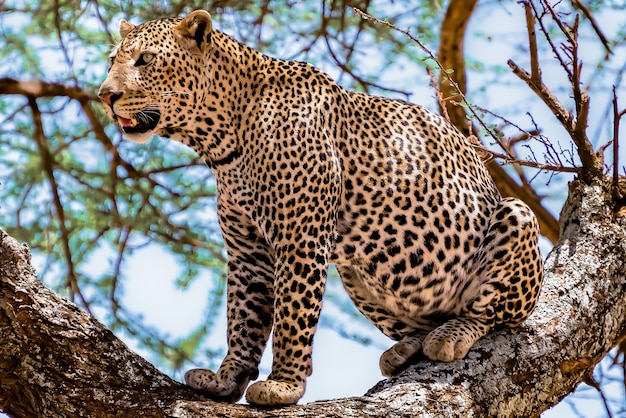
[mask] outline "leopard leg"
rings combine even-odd
[[[329,250],[311,242],[310,246],[304,243],[300,249],[281,249],[277,251],[273,340],[273,361],[272,370],[266,381],[256,382],[249,387],[246,393],[247,402],[259,405],[286,405],[295,403],[304,395],[306,379],[312,372],[312,342],[319,318],[327,273]],[[315,244],[319,248],[311,250]],[[310,258],[301,256],[309,254]]]
[[[347,292],[361,313],[383,333],[398,342],[382,354],[379,362],[381,373],[385,376],[390,377],[397,374],[418,358],[422,350],[422,342],[429,330],[435,327],[431,321],[418,321],[406,318],[400,319],[379,303],[377,298],[370,292],[365,284],[365,280],[370,280],[366,272],[361,269],[350,266],[336,266]],[[378,280],[371,277],[372,282]]]
[[[273,257],[264,244],[249,236],[247,241],[237,236],[237,245],[231,245],[232,236],[224,235],[229,257],[228,290],[228,352],[217,372],[205,369],[191,369],[185,375],[186,384],[205,393],[210,397],[231,402],[240,400],[250,380],[258,378],[258,365],[270,334],[272,324],[274,268]]]
[[[508,198],[501,201],[490,217],[487,234],[474,256],[469,274],[469,279],[461,295],[460,309],[456,316],[431,332],[424,341],[424,353],[432,360],[450,361],[464,357],[475,342],[484,336],[496,325],[517,326],[531,314],[535,306],[539,295],[543,274],[542,259],[537,245],[539,228],[535,216],[528,206],[518,199]]]

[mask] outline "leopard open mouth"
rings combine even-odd
[[[145,110],[136,114],[131,118],[125,118],[115,114],[116,119],[125,134],[138,134],[151,131],[155,129],[160,119],[160,112],[157,110]]]

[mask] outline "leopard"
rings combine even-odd
[[[302,398],[312,369],[312,349],[330,265],[335,265],[345,290],[363,316],[395,343],[381,355],[379,367],[386,378],[399,374],[417,360],[449,362],[463,359],[477,341],[495,329],[518,327],[533,311],[539,296],[543,275],[537,218],[527,204],[516,198],[501,196],[474,144],[445,118],[417,104],[346,89],[310,63],[272,58],[213,28],[212,16],[205,10],[196,10],[183,17],[162,18],[135,25],[122,18],[119,29],[121,40],[111,52],[108,73],[98,92],[106,113],[128,140],[142,144],[155,135],[179,142],[193,149],[211,170],[217,185],[217,216],[227,256],[227,352],[217,371],[199,368],[185,372],[184,382],[210,399],[236,403],[245,395],[249,404],[275,406],[295,404]],[[271,335],[272,365],[267,380],[259,380],[259,362]]]

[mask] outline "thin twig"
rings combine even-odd
[[[132,226],[126,224],[122,229],[122,235],[120,245],[119,243],[118,256],[115,265],[112,277],[112,281],[109,298],[111,302],[112,310],[114,316],[120,305],[117,301],[116,297],[116,293],[118,286],[119,280],[121,273],[121,268],[124,255],[128,241],[130,238],[132,230]]]
[[[590,22],[593,28],[601,42],[604,46],[608,53],[612,55],[614,53],[611,49],[610,44],[591,12],[589,8],[580,0],[572,0],[573,5],[579,8],[587,18]]]
[[[529,41],[529,48],[531,68],[531,78],[534,83],[539,84],[542,82],[541,77],[541,71],[539,63],[538,54],[536,35],[534,20],[534,18],[530,4],[526,0],[523,4],[524,6],[527,24],[528,37]]]
[[[503,160],[507,164],[517,164],[517,165],[535,168],[540,170],[544,170],[558,172],[577,173],[580,171],[580,167],[575,166],[571,167],[560,165],[543,164],[535,161],[526,160],[518,159],[511,159],[509,154],[498,153],[486,148],[482,145],[478,145],[474,147],[485,152],[490,153],[494,158]]]
[[[605,408],[605,410],[607,414],[607,418],[612,418],[613,416],[605,394],[602,389],[601,385],[595,380],[593,376],[589,376],[584,382],[591,387],[595,389],[598,393],[602,401]]]
[[[408,31],[401,29],[390,23],[368,14],[355,7],[353,11],[363,19],[372,21],[375,23],[382,24],[405,35],[419,46],[437,66],[449,83],[453,90],[457,92],[460,98],[460,102],[467,107],[469,111],[489,136],[506,152],[506,149],[499,138],[487,125],[477,113],[473,107],[469,102],[456,82],[447,72],[443,65],[425,45]],[[514,160],[515,156],[509,155],[508,158]]]
[[[621,117],[623,117],[626,113],[626,108],[620,111],[619,111],[617,95],[615,86],[613,86],[613,100],[612,98],[614,119],[613,124],[613,175],[612,194],[615,203],[619,202],[624,198],[619,185],[619,130]]]

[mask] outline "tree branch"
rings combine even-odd
[[[524,3],[526,22],[527,20],[527,28],[529,43],[529,49],[531,68],[531,79],[533,82],[538,84],[542,82],[541,77],[541,71],[538,58],[538,54],[536,34],[534,22],[534,17],[529,3]]]
[[[50,187],[50,192],[52,195],[56,217],[59,223],[59,227],[67,271],[67,281],[72,301],[77,295],[85,308],[89,311],[89,302],[85,299],[80,290],[75,269],[70,246],[70,232],[68,231],[65,213],[59,193],[59,188],[54,173],[56,163],[47,144],[40,111],[35,98],[29,96],[28,101],[32,112],[33,124],[34,126],[33,137],[37,145],[43,168]]]
[[[514,74],[527,84],[531,89],[548,107],[571,137],[577,149],[582,165],[580,176],[588,182],[601,178],[602,174],[602,157],[594,151],[586,133],[589,108],[589,97],[580,88],[581,82],[580,75],[582,66],[578,62],[578,17],[576,17],[573,26],[569,29],[559,17],[550,4],[543,0],[541,2],[566,38],[568,43],[562,49],[570,55],[570,64],[564,59],[556,46],[552,41],[549,32],[542,21],[542,16],[532,3],[524,2],[529,36],[530,51],[536,50],[536,37],[529,34],[534,34],[534,21],[533,14],[539,20],[540,28],[550,45],[555,55],[568,75],[571,83],[576,109],[576,118],[568,111],[535,73],[540,73],[538,62],[534,64],[531,53],[531,65],[536,66],[530,75],[511,60],[506,61]]]
[[[202,398],[189,389],[158,372],[155,368],[132,352],[108,330],[88,314],[80,310],[72,303],[51,292],[38,280],[30,263],[30,254],[27,247],[18,243],[0,229],[0,408],[11,417],[109,416],[143,416],[166,417],[162,406],[181,398],[198,400]]]
[[[466,95],[467,85],[463,47],[466,27],[478,1],[474,0],[460,2],[452,0],[449,4],[441,26],[438,59],[442,67],[439,76],[439,90],[443,96],[439,104],[440,108],[440,113],[447,112],[450,122],[466,135],[476,133],[463,107],[458,105],[461,101],[459,95]]]
[[[612,191],[613,198],[616,203],[620,205],[626,196],[626,192],[620,187],[619,170],[619,135],[621,118],[626,114],[626,108],[620,111],[618,105],[618,100],[615,86],[613,86],[613,96],[612,100],[613,114],[613,138],[612,142],[613,146],[613,168]]]
[[[83,88],[66,86],[59,83],[50,83],[39,80],[35,80],[23,81],[5,77],[0,79],[0,94],[15,95],[21,95],[34,98],[47,97],[66,96],[79,101],[95,101],[99,102],[97,95],[86,91]]]
[[[572,4],[576,7],[580,9],[590,22],[593,28],[601,42],[605,48],[608,54],[613,54],[613,51],[611,49],[610,44],[590,10],[581,0],[572,0]]]
[[[166,377],[132,352],[94,319],[44,287],[30,266],[28,249],[0,230],[0,409],[14,417],[46,416],[52,417],[72,415],[76,411],[92,416],[164,416],[187,417],[216,416],[251,417],[328,417],[445,416],[452,417],[487,416],[532,417],[556,403],[589,375],[595,365],[620,339],[626,329],[626,266],[623,255],[626,250],[626,218],[614,215],[608,188],[598,183],[588,185],[576,180],[570,188],[570,195],[562,213],[560,241],[545,261],[546,273],[541,299],[533,315],[518,329],[498,331],[478,342],[466,359],[448,363],[421,361],[396,377],[379,383],[364,396],[268,410],[242,405],[232,405],[206,400],[190,389]]]

